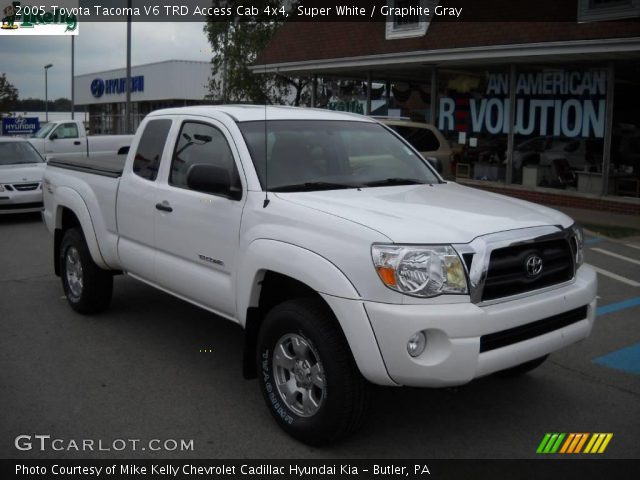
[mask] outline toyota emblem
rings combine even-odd
[[[536,277],[540,275],[543,269],[543,261],[541,257],[536,254],[532,254],[527,257],[524,263],[525,269],[527,276],[531,278]]]

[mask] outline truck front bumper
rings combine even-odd
[[[403,305],[368,302],[364,304],[389,377],[398,384],[410,386],[435,387],[459,385],[480,377],[521,364],[545,355],[586,338],[589,334],[595,320],[597,280],[595,272],[589,266],[582,266],[578,271],[574,282],[556,289],[485,306],[469,303],[414,305]],[[408,340],[418,332],[423,332],[427,338],[425,351],[417,357],[410,356],[407,350]]]

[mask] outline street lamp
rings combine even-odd
[[[45,74],[45,121],[48,122],[48,76],[47,78],[48,69],[52,67],[53,65],[54,64],[49,64],[44,66]]]

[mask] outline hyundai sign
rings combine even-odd
[[[109,95],[112,94],[122,94],[126,93],[126,77],[120,78],[104,80],[100,78],[95,78],[90,85],[91,94],[96,98],[100,98],[105,94]],[[144,92],[144,76],[131,77],[131,92]]]
[[[2,135],[32,135],[40,129],[39,119],[36,117],[8,117],[2,119]]]

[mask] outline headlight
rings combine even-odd
[[[571,227],[573,231],[573,239],[575,251],[575,256],[576,268],[580,267],[584,260],[584,255],[583,251],[584,245],[584,237],[582,227],[574,223]]]
[[[414,246],[392,245],[372,245],[372,252],[373,263],[380,278],[386,286],[401,293],[419,297],[431,297],[443,294],[467,294],[468,290],[465,271],[459,256],[451,246]]]

